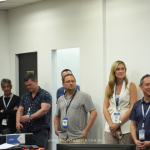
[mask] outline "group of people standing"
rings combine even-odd
[[[140,100],[137,101],[137,91],[136,87],[134,83],[129,81],[126,74],[127,69],[125,63],[122,61],[118,61],[114,62],[111,68],[108,84],[106,87],[105,96],[103,107],[103,112],[106,120],[105,129],[105,143],[108,144],[133,144],[135,143],[137,147],[137,150],[144,149],[150,149],[150,115],[149,111],[150,107],[150,75],[148,74],[145,75],[141,78],[139,88],[143,91],[144,97]]]
[[[117,61],[113,63],[111,69],[108,84],[106,87],[105,96],[103,106],[103,112],[106,120],[105,131],[105,144],[136,144],[137,150],[142,149],[150,149],[150,113],[149,115],[150,107],[150,75],[148,74],[141,78],[139,87],[143,92],[144,96],[141,100],[137,101],[137,91],[136,87],[134,83],[129,81],[126,74],[127,69],[125,63],[122,61]],[[1,87],[4,92],[4,95],[0,97],[0,134],[6,134],[18,132],[29,133],[33,133],[33,143],[39,146],[46,147],[47,141],[49,136],[50,126],[50,110],[52,103],[52,98],[49,92],[46,91],[40,87],[38,85],[36,76],[32,74],[27,74],[24,79],[25,86],[26,86],[29,92],[26,93],[20,98],[11,92],[12,86],[10,79],[3,79],[1,82]],[[66,69],[61,72],[62,82],[63,87],[59,88],[57,91],[57,106],[55,115],[54,120],[55,132],[58,137],[59,135],[59,143],[70,143],[83,144],[87,142],[86,138],[97,116],[97,112],[90,96],[85,93],[80,91],[80,86],[76,84],[76,80],[70,69]],[[87,123],[88,115],[88,111],[91,114]]]
[[[11,80],[7,79],[2,79],[1,83],[1,87],[4,93],[4,95],[0,97],[0,134],[4,134],[21,133],[33,133],[33,144],[42,147],[46,148],[47,142],[49,136],[50,126],[50,109],[52,102],[52,98],[49,92],[46,91],[40,87],[38,85],[36,76],[33,74],[27,74],[24,79],[25,86],[27,87],[28,91],[28,92],[22,95],[21,98],[15,95],[11,92],[12,88],[12,85]]]
[[[136,144],[137,150],[144,149],[150,149],[150,129],[149,125],[150,119],[150,76],[148,73],[141,78],[139,87],[143,91],[144,97],[140,100],[137,101],[137,92],[136,85],[132,82],[128,80],[126,73],[127,69],[125,63],[122,61],[115,61],[112,65],[109,78],[108,84],[106,87],[105,96],[103,106],[103,112],[106,120],[105,129],[105,144]],[[57,92],[57,108],[54,120],[55,128],[55,132],[59,137],[59,143],[76,143],[80,144],[82,143],[86,143],[86,139],[87,135],[97,116],[97,112],[91,99],[89,95],[78,90],[80,88],[77,87],[75,78],[70,70],[66,70],[62,71],[62,78],[63,88],[60,88]],[[88,111],[90,113],[90,117],[88,123],[86,123],[87,119],[87,115]],[[59,93],[61,96],[59,98]],[[60,94],[62,92],[63,94]]]

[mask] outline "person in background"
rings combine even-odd
[[[33,144],[42,147],[46,148],[47,142],[49,136],[50,122],[50,109],[52,102],[52,98],[49,92],[46,91],[40,87],[38,85],[36,76],[32,74],[27,74],[24,79],[24,82],[29,92],[25,93],[21,98],[19,108],[17,112],[16,121],[16,128],[20,133],[22,128],[25,133],[33,133]]]
[[[132,110],[129,118],[131,121],[130,129],[132,137],[137,147],[136,149],[139,150],[143,149],[148,150],[150,150],[150,74],[146,74],[146,75],[142,77],[140,81],[140,85],[139,86],[142,91],[144,95],[144,97],[140,100],[135,103]]]
[[[132,108],[134,104],[137,100],[137,92],[135,84],[133,82],[129,82],[126,73],[127,69],[125,63],[122,61],[115,61],[112,65],[110,73],[108,85],[106,86],[105,97],[103,105],[103,112],[106,120],[105,129],[105,143],[108,144],[134,144],[134,142],[131,136],[130,131],[130,123],[129,116],[131,112]]]
[[[90,96],[87,94],[80,91],[76,88],[76,82],[75,78],[72,74],[68,74],[63,77],[63,86],[66,92],[65,95],[61,96],[58,100],[56,113],[54,119],[55,132],[59,137],[59,143],[65,144],[66,143],[71,143],[71,144],[75,143],[82,144],[86,143],[86,138],[90,129],[92,126],[97,116],[97,112],[92,101]],[[88,123],[87,122],[88,111],[90,113],[90,117]],[[58,131],[58,127],[60,126],[60,131]]]
[[[56,94],[57,98],[56,104],[57,102],[59,97],[65,94],[65,90],[64,87],[61,87],[57,90],[57,96]],[[72,71],[68,69],[64,69],[61,73],[61,77],[62,79],[60,80],[63,80],[63,77],[68,74],[72,74]],[[80,90],[80,86],[78,85],[77,84],[77,89]]]
[[[12,86],[11,80],[9,79],[2,79],[1,82],[1,86],[2,90],[4,93],[4,95],[0,97],[0,134],[6,134],[15,133],[16,131],[16,113],[18,109],[20,100],[20,98],[16,95],[11,92]]]

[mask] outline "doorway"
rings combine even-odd
[[[19,64],[19,96],[21,97],[24,93],[28,92],[27,88],[25,87],[24,80],[25,75],[29,73],[33,73],[38,79],[37,72],[37,52],[32,52],[30,53],[18,54]]]

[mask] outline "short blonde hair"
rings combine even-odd
[[[116,83],[115,71],[116,71],[118,65],[120,64],[124,65],[125,69],[125,73],[127,70],[125,63],[123,61],[117,60],[119,61],[115,61],[112,65],[109,77],[109,79],[108,83],[109,87],[108,94],[107,95],[109,99],[113,97],[115,83]],[[126,74],[124,78],[125,82],[125,86],[127,89],[128,81]]]

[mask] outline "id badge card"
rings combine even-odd
[[[120,114],[121,113],[114,113],[113,116],[113,124],[119,124]]]
[[[29,112],[25,115],[31,115]]]
[[[2,121],[2,125],[7,125],[7,119],[3,119]]]
[[[146,130],[143,129],[139,130],[139,140],[145,140],[145,131]]]
[[[68,118],[63,118],[62,126],[63,128],[67,128],[67,126]]]

